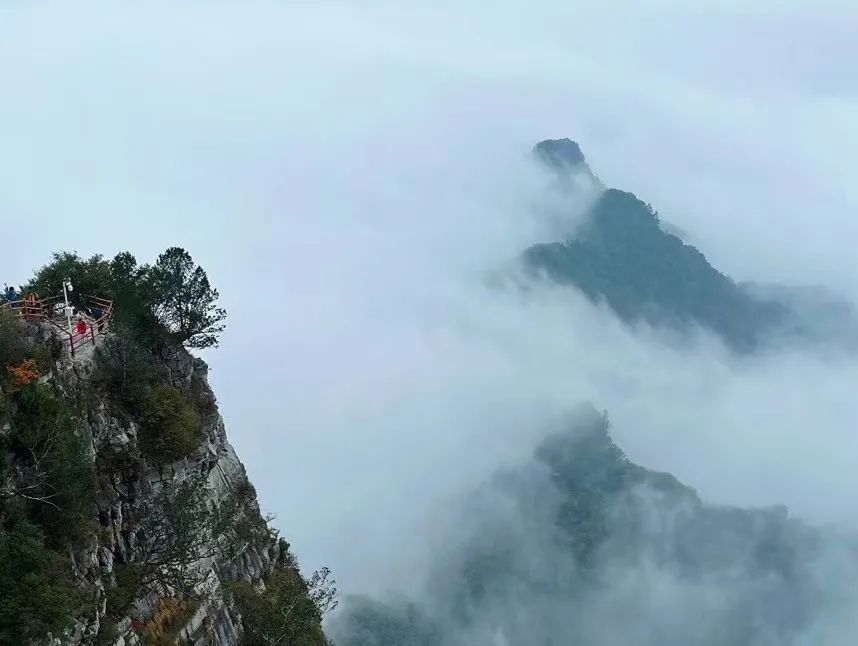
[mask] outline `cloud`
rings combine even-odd
[[[581,442],[582,416],[576,413],[553,425],[560,430],[540,451],[540,462],[527,460],[497,475],[466,497],[443,545],[435,549],[431,572],[424,587],[413,581],[383,605],[360,598],[347,598],[343,609],[330,623],[331,636],[345,644],[395,644],[496,645],[566,641],[582,644],[694,644],[703,645],[844,643],[853,623],[856,596],[850,585],[856,568],[855,544],[830,533],[818,535],[778,510],[745,511],[701,505],[691,492],[662,474],[644,473],[613,456],[601,440]]]
[[[543,421],[583,399],[610,410],[619,444],[642,465],[671,471],[715,502],[742,504],[787,503],[809,519],[828,523],[853,517],[857,363],[795,351],[736,362],[703,333],[693,350],[674,348],[649,329],[631,331],[572,292],[544,288],[528,298],[486,287],[484,272],[506,264],[528,245],[553,234],[539,216],[546,181],[525,160],[531,145],[544,137],[569,136],[579,140],[595,173],[608,185],[635,191],[690,236],[716,264],[741,279],[825,283],[855,299],[856,195],[856,90],[849,66],[856,44],[844,34],[856,15],[849,5],[766,3],[751,11],[733,2],[691,13],[678,2],[601,4],[573,9],[561,2],[500,3],[491,12],[478,2],[345,4],[154,2],[132,7],[96,2],[6,3],[0,11],[0,105],[3,242],[2,279],[20,282],[56,248],[111,254],[127,248],[146,260],[171,244],[184,245],[208,270],[231,314],[222,349],[210,356],[213,380],[231,435],[265,503],[308,567],[329,563],[347,590],[378,590],[419,579],[462,497],[497,468],[525,457],[542,434]]]

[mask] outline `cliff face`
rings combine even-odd
[[[0,643],[28,646],[103,646],[164,645],[227,646],[277,643],[286,646],[325,646],[320,616],[335,604],[335,590],[325,569],[304,580],[286,542],[261,514],[254,489],[229,440],[208,379],[208,365],[174,342],[142,347],[127,329],[104,330],[86,352],[77,352],[73,359],[62,343],[62,332],[46,321],[24,320],[0,308],[0,509]]]
[[[28,298],[0,303],[0,643],[29,646],[236,645],[325,646],[320,617],[336,604],[336,591],[325,567],[304,580],[286,542],[260,513],[255,491],[226,436],[223,420],[207,378],[208,366],[186,349],[216,347],[226,316],[205,273],[182,248],[167,249],[154,264],[139,265],[130,252],[108,259],[58,252],[21,291]],[[74,333],[68,329],[65,292],[70,281],[75,287],[71,300],[78,322]]]
[[[107,602],[109,590],[117,586],[117,568],[141,563],[148,557],[147,536],[135,526],[146,515],[165,511],[157,508],[165,488],[192,482],[204,487],[203,502],[207,508],[222,507],[231,496],[243,494],[241,513],[264,523],[244,468],[227,438],[222,417],[215,407],[201,420],[199,445],[188,457],[166,465],[154,465],[145,461],[135,464],[126,459],[137,448],[140,428],[136,422],[114,416],[105,402],[95,402],[92,412],[82,422],[80,430],[88,443],[98,482],[97,504],[98,526],[82,547],[73,551],[73,566],[76,576],[95,590],[95,602],[64,637],[54,638],[52,644],[74,646],[95,643],[121,646],[146,643],[146,628],[173,593],[165,590],[134,594],[127,607],[115,616],[110,616]],[[204,645],[232,646],[240,641],[240,617],[224,593],[223,583],[240,580],[260,585],[278,559],[279,550],[274,537],[266,536],[262,540],[244,545],[240,553],[228,559],[205,556],[185,567],[199,570],[204,600],[182,620],[183,625],[175,632],[175,641]],[[207,365],[181,348],[174,348],[168,362],[172,384],[182,390],[198,388],[202,394],[215,400],[207,381]],[[85,386],[92,367],[89,363],[65,364],[55,381],[69,397]],[[215,546],[204,542],[198,546],[202,554],[210,554]]]

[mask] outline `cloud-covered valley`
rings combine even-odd
[[[548,1],[525,8],[502,2],[490,12],[480,3],[345,3],[287,4],[260,2],[119,7],[100,2],[7,3],[0,11],[0,126],[4,133],[0,219],[4,225],[3,279],[22,283],[52,248],[110,255],[126,248],[145,258],[174,243],[189,249],[219,287],[230,321],[220,349],[206,357],[229,433],[263,501],[307,568],[330,565],[344,593],[414,592],[432,577],[439,552],[462,521],[462,502],[500,470],[525,463],[558,417],[585,400],[610,413],[613,440],[637,465],[671,473],[710,503],[743,506],[782,504],[807,522],[855,530],[858,447],[858,357],[796,345],[739,357],[703,328],[681,342],[645,325],[629,326],[573,289],[540,283],[525,292],[496,286],[489,275],[512,266],[528,245],[551,241],[581,220],[587,203],[550,193],[551,180],[528,156],[533,143],[550,136],[576,138],[601,182],[636,193],[699,247],[713,265],[738,280],[826,286],[855,304],[858,292],[854,271],[858,92],[848,65],[858,53],[846,27],[858,19],[849,4],[762,3],[752,12],[735,3],[706,4],[697,15],[680,3],[660,2],[645,10],[625,1],[579,9]]]

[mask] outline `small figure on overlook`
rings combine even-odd
[[[75,330],[78,335],[84,336],[87,331],[87,324],[83,318],[79,316],[76,325]]]
[[[103,310],[99,306],[94,304],[89,308],[89,312],[95,323],[97,327],[97,332],[102,333],[103,331],[104,324],[103,315]]]
[[[15,290],[13,286],[6,285],[4,294],[6,301],[10,303],[19,299],[18,293]]]

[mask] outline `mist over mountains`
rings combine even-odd
[[[850,599],[849,583],[858,562],[858,543],[838,541],[790,517],[785,508],[745,509],[707,505],[693,491],[668,474],[651,471],[630,462],[609,438],[607,418],[593,410],[580,410],[566,421],[565,430],[552,433],[537,449],[531,462],[498,474],[467,501],[462,510],[462,535],[455,537],[451,549],[438,552],[435,575],[419,602],[354,599],[335,631],[346,646],[468,644],[701,645],[838,643],[825,627],[830,609],[843,607]],[[831,555],[840,551],[840,564],[835,572]]]
[[[655,210],[632,193],[610,188],[601,193],[585,219],[565,240],[534,245],[524,253],[525,266],[532,272],[544,274],[554,282],[576,286],[593,301],[604,301],[625,322],[641,321],[680,330],[699,325],[716,333],[735,351],[747,352],[797,339],[820,342],[847,341],[855,348],[858,340],[858,324],[848,303],[825,294],[821,288],[768,287],[737,283],[713,267],[702,253],[663,227]],[[577,143],[563,139],[539,142],[534,149],[534,156],[567,182],[580,181],[591,183],[596,181]]]
[[[395,599],[353,596],[330,626],[334,636],[343,646],[505,646],[517,644],[607,646],[626,644],[685,646],[844,644],[856,597],[848,583],[858,570],[858,538],[814,527],[792,516],[786,507],[748,508],[710,504],[671,474],[654,471],[630,461],[610,435],[609,413],[585,403],[563,418],[536,448],[530,460],[497,472],[459,503],[459,520],[434,550],[429,581],[405,587],[411,592]],[[543,141],[534,147],[533,157],[555,175],[552,187],[572,203],[596,197],[584,218],[572,218],[564,241],[534,244],[523,252],[522,263],[527,281],[547,281],[581,292],[594,304],[605,304],[623,323],[669,330],[668,342],[705,328],[739,356],[796,345],[810,352],[829,342],[846,349],[854,339],[855,319],[850,305],[822,289],[769,286],[736,282],[713,267],[701,252],[666,230],[654,209],[631,193],[604,188],[588,166],[577,143],[564,139]]]
[[[76,250],[82,258],[128,250],[150,260],[174,244],[190,250],[217,287],[231,320],[219,349],[204,356],[230,438],[257,491],[262,512],[274,515],[305,573],[329,565],[344,599],[326,629],[340,643],[566,644],[705,643],[851,646],[858,631],[851,533],[858,532],[858,428],[855,250],[858,246],[858,99],[856,6],[837,0],[809,3],[561,2],[371,2],[113,3],[75,0],[59,3],[6,3],[0,11],[4,188],[0,204],[5,229],[2,280],[20,285],[55,250]],[[601,413],[563,415],[581,401],[609,414],[608,441],[580,443]],[[600,446],[598,466],[569,465],[569,451]]]

